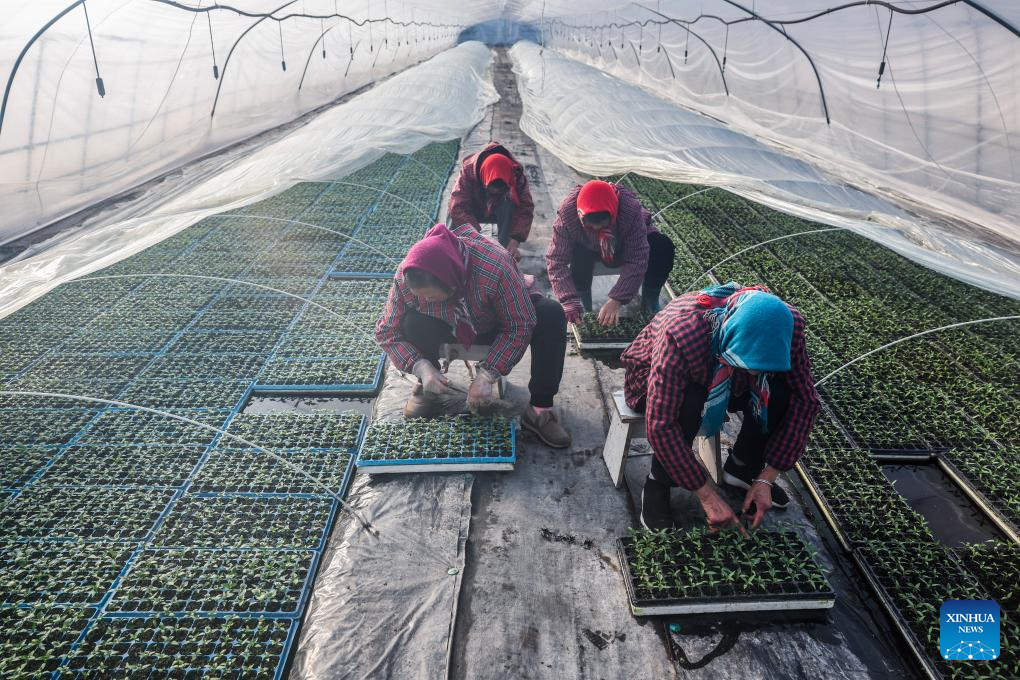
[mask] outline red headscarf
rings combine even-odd
[[[599,180],[592,180],[583,185],[578,195],[577,202],[578,217],[583,223],[583,218],[587,215],[602,212],[610,212],[611,224],[615,224],[618,214],[619,200],[616,188],[613,184]]]
[[[514,171],[514,162],[508,157],[498,153],[491,153],[482,161],[479,172],[482,183],[486,187],[495,180],[501,180],[508,186],[511,199],[515,205],[520,206],[520,200],[517,192]]]
[[[615,266],[615,237],[613,230],[618,216],[619,200],[616,188],[613,184],[599,180],[592,180],[583,185],[577,197],[577,211],[579,220],[583,223],[585,216],[592,214],[606,212],[610,214],[610,223],[608,228],[598,230],[596,236],[602,261],[607,265]]]
[[[411,247],[399,268],[400,276],[406,268],[420,269],[434,276],[446,286],[452,293],[450,300],[455,314],[455,334],[458,341],[469,349],[474,341],[476,334],[465,299],[468,276],[467,264],[459,239],[443,223],[435,225],[425,234],[424,238]]]

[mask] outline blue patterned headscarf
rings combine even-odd
[[[710,384],[699,433],[705,436],[713,436],[720,431],[730,402],[732,374],[735,369],[758,371],[751,394],[752,410],[764,433],[768,431],[769,374],[791,370],[791,351],[794,321],[792,313],[789,308],[781,299],[762,288],[742,288],[734,282],[724,285],[711,287],[702,291],[702,299],[710,307],[705,313],[712,327],[712,351],[719,362]]]

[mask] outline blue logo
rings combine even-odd
[[[940,609],[940,653],[943,658],[949,660],[990,660],[997,659],[1000,653],[1000,607],[996,602],[989,600],[948,600],[943,603]]]

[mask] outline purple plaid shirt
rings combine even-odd
[[[515,262],[505,249],[481,236],[469,223],[451,230],[465,246],[468,256],[468,281],[466,303],[475,329],[479,335],[498,328],[498,333],[491,344],[484,366],[505,375],[520,361],[529,345],[536,322],[536,313],[523,277]],[[413,364],[423,356],[415,346],[402,337],[401,322],[407,310],[412,309],[446,322],[453,327],[455,316],[454,306],[448,303],[430,303],[416,297],[399,278],[395,278],[383,315],[376,324],[376,340],[396,367],[403,372],[410,372]]]
[[[610,292],[609,296],[623,304],[629,303],[637,293],[642,283],[647,269],[649,254],[647,235],[657,231],[652,225],[650,213],[643,207],[635,194],[618,186],[619,208],[616,224],[613,229],[616,239],[616,261],[622,265],[619,278]],[[577,198],[581,188],[577,185],[560,205],[553,227],[552,241],[546,256],[548,275],[554,294],[569,315],[571,311],[580,313],[582,309],[579,296],[570,274],[569,268],[573,248],[576,243],[598,254],[599,250],[595,231],[584,228],[577,216]]]
[[[673,482],[689,490],[699,489],[707,480],[707,474],[697,458],[685,441],[679,423],[685,388],[690,383],[708,386],[718,361],[711,351],[711,328],[704,314],[705,308],[696,305],[698,293],[689,293],[674,300],[650,322],[621,356],[626,371],[625,396],[628,407],[637,410],[644,408],[648,438],[655,454]],[[790,391],[790,401],[784,421],[771,428],[765,452],[766,462],[781,471],[788,471],[803,454],[819,408],[819,399],[815,389],[805,344],[803,316],[791,305],[794,321],[791,355],[792,369],[785,375]],[[749,389],[751,376],[746,370],[734,371],[731,396],[739,396]]]

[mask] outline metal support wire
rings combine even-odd
[[[86,2],[82,0],[81,5],[84,11],[85,20],[96,73],[96,84],[99,96],[104,99],[106,92],[104,82],[100,74],[96,52]]]
[[[886,67],[888,46],[891,34],[891,26],[894,14],[895,13],[890,11],[886,34],[884,44],[883,51],[878,73],[876,84],[876,89],[880,88],[882,78]]]
[[[216,56],[213,32],[211,21],[211,13],[206,14],[209,32],[210,41],[210,45],[213,61],[213,73],[215,81],[219,79],[219,71]]]
[[[286,73],[287,67],[285,56],[283,36],[282,31],[282,22],[278,22],[279,35],[280,41],[281,56],[281,60],[282,70]]]

